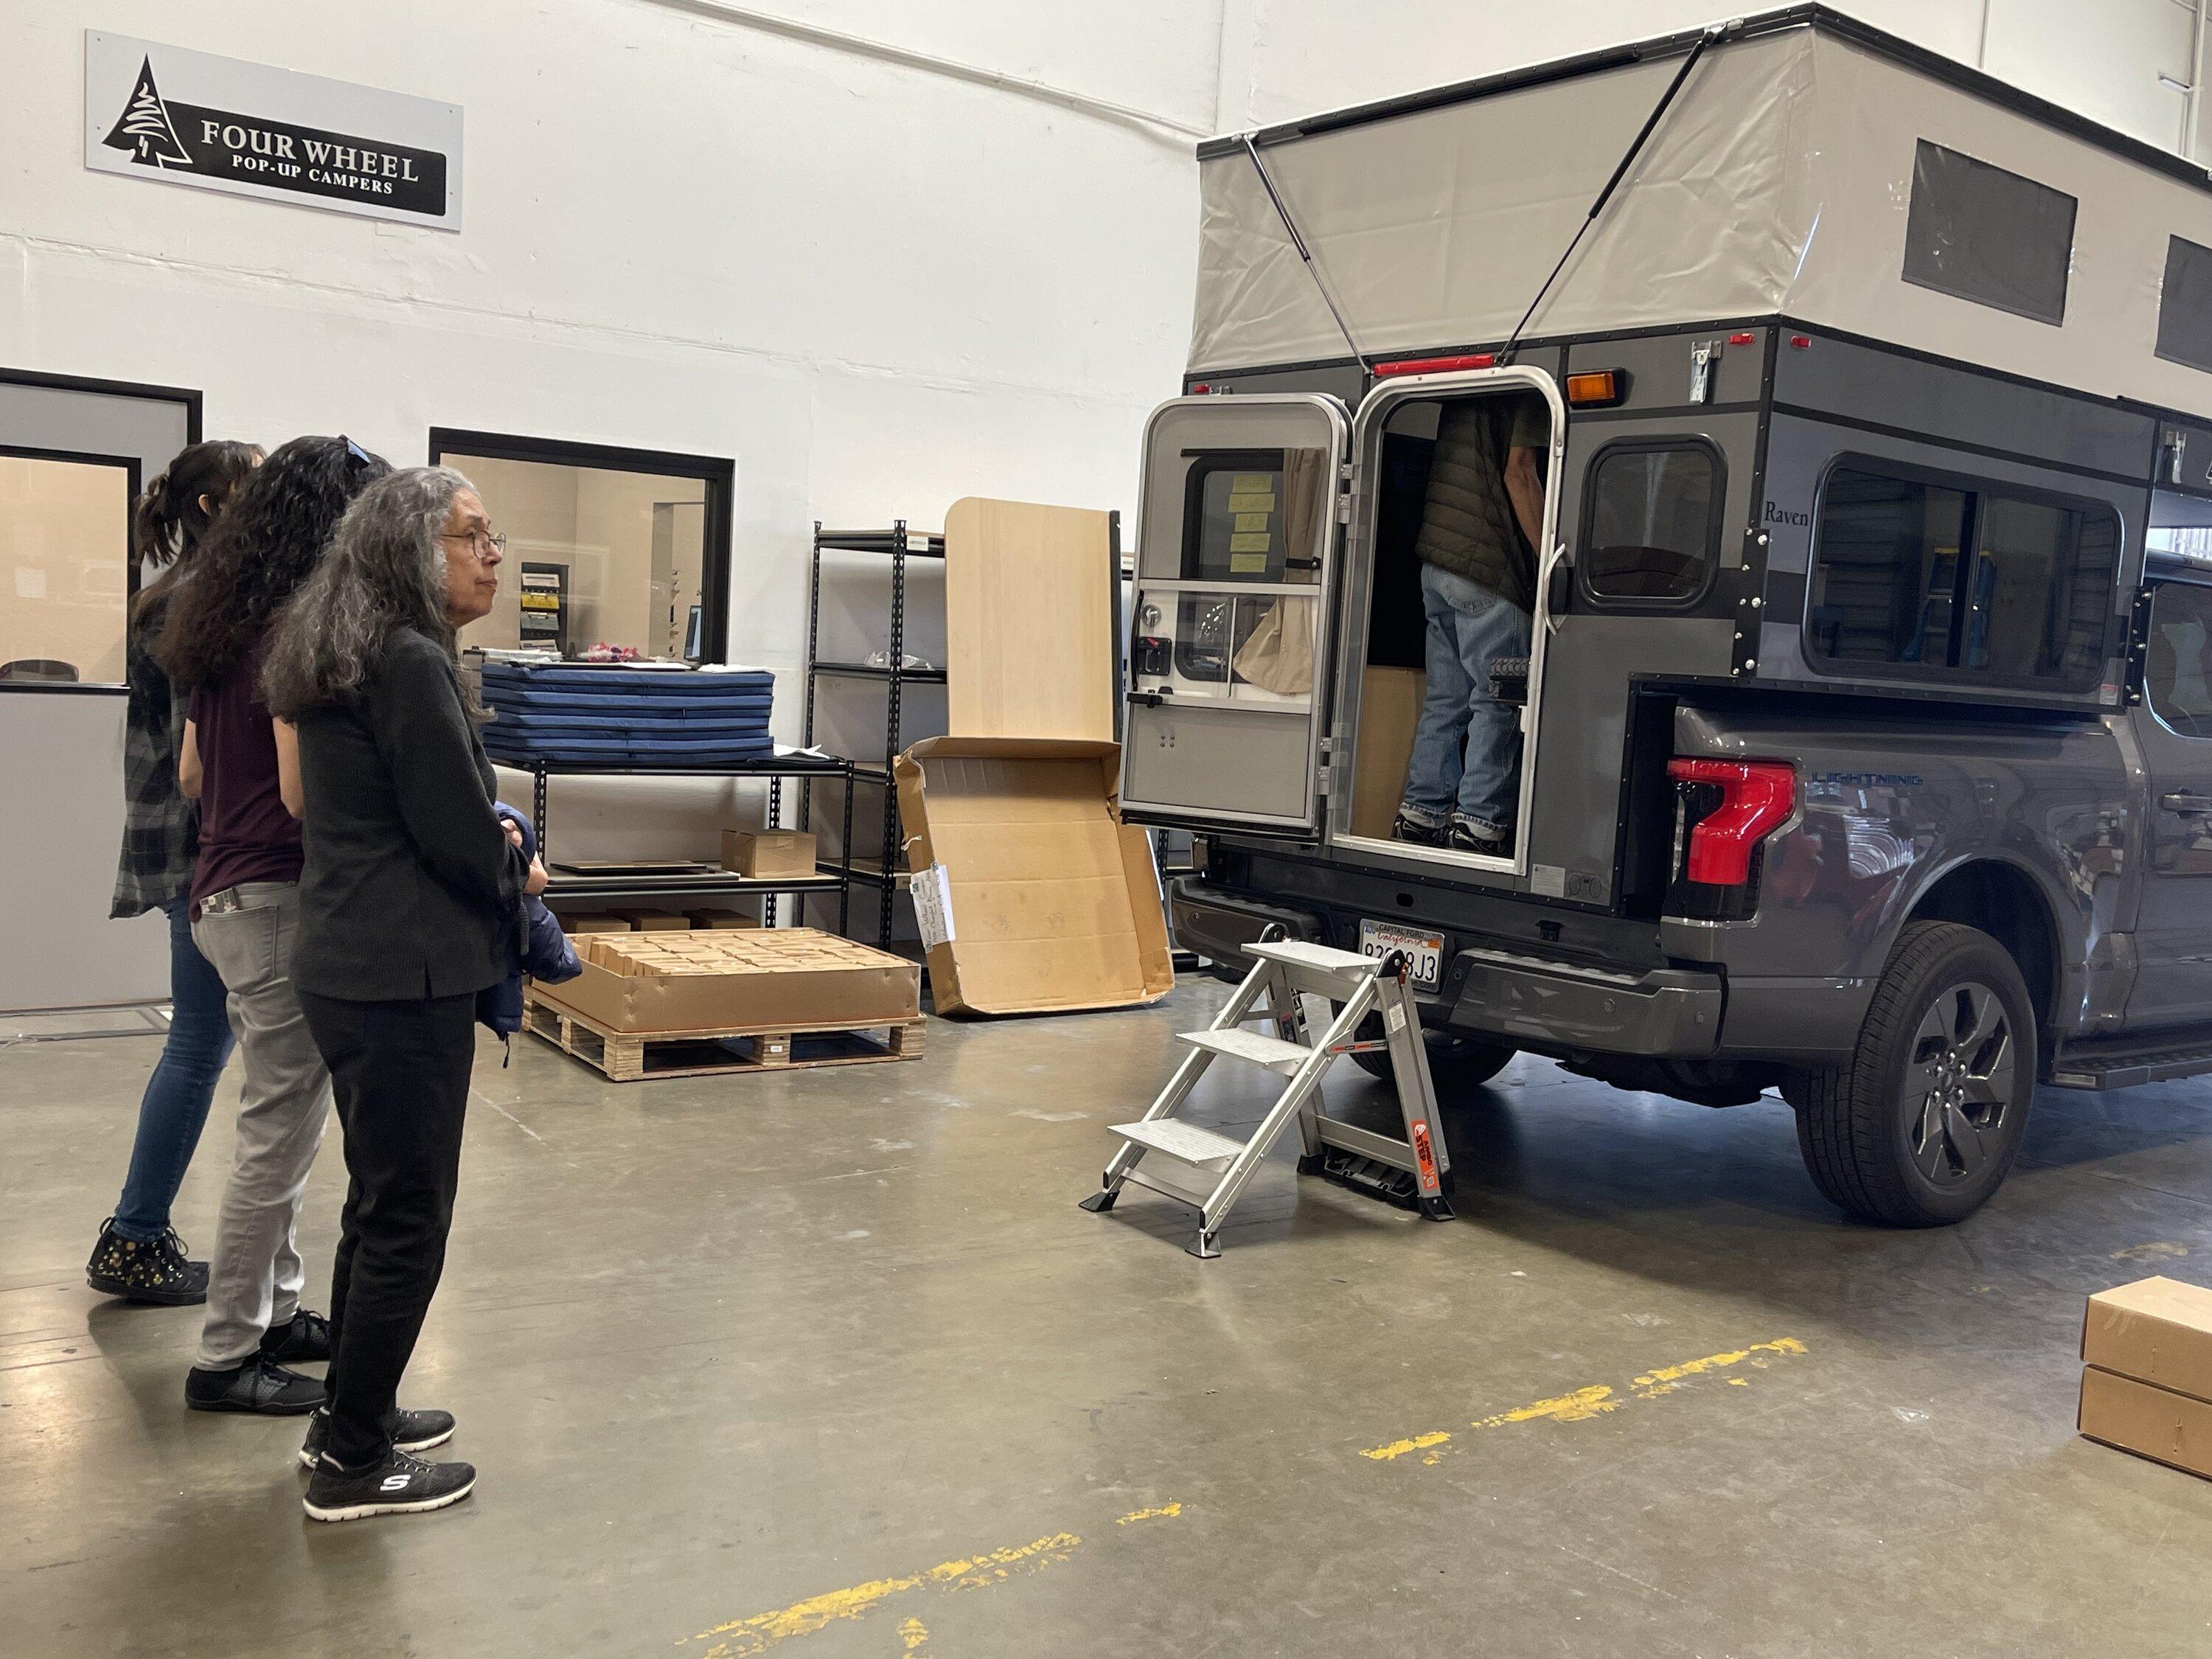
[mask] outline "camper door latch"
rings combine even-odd
[[[2182,481],[2182,471],[2188,438],[2184,429],[2172,428],[2166,433],[2163,439],[2163,446],[2166,453],[2168,482],[2179,485]]]
[[[1692,404],[1704,404],[1709,400],[1711,390],[1713,366],[1723,349],[1719,341],[1702,340],[1693,343],[1691,354],[1691,378],[1688,401]]]

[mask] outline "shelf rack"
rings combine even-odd
[[[890,769],[902,748],[902,713],[904,688],[910,684],[944,685],[949,679],[945,669],[911,669],[904,666],[908,561],[914,559],[944,560],[944,536],[909,530],[907,520],[898,520],[889,529],[829,530],[815,520],[809,592],[807,668],[804,743],[814,744],[818,681],[830,678],[882,682],[886,694],[885,748],[879,764],[873,758],[845,760],[845,829],[841,870],[846,883],[856,879],[878,889],[877,944],[887,947],[891,941],[895,896],[908,877],[896,867],[900,844],[897,805]],[[887,665],[819,660],[822,568],[824,551],[882,556],[891,562]],[[881,790],[883,859],[855,861],[851,850],[854,784],[866,783]],[[800,829],[807,828],[811,818],[812,781],[802,784]],[[841,932],[846,907],[841,902]]]
[[[548,780],[555,776],[629,776],[761,778],[769,781],[769,825],[780,824],[785,780],[800,779],[802,790],[810,790],[817,780],[844,781],[844,833],[839,861],[817,863],[817,874],[810,878],[747,878],[732,872],[654,876],[554,876],[544,896],[546,900],[645,901],[690,897],[763,896],[763,923],[775,926],[778,894],[836,893],[838,899],[838,932],[846,932],[854,868],[850,858],[854,767],[842,757],[790,754],[720,764],[608,765],[538,761],[524,765],[502,762],[512,769],[529,773],[532,782],[532,821],[541,860],[550,868],[548,832]]]

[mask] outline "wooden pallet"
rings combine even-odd
[[[877,1063],[922,1058],[925,1022],[920,1017],[901,1023],[856,1026],[826,1024],[766,1030],[744,1028],[645,1033],[618,1033],[542,995],[533,987],[526,994],[525,1029],[617,1081]]]

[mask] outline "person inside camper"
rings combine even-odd
[[[1548,441],[1548,410],[1540,397],[1521,394],[1455,401],[1443,410],[1415,547],[1425,623],[1426,690],[1392,837],[1407,842],[1502,856],[1510,847],[1521,760],[1516,711],[1493,700],[1489,675],[1493,660],[1528,655],[1544,504],[1543,450]]]

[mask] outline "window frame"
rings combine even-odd
[[[2080,198],[2073,193],[1923,136],[1916,136],[1912,177],[1915,184],[1908,194],[1905,247],[1899,274],[1903,283],[1989,309],[2062,329],[2070,301],[2072,266],[2079,224]],[[2007,303],[1933,280],[1925,273],[1914,275],[1915,244],[1911,226],[1922,195],[1917,187],[1921,175],[1920,152],[1923,147],[1955,157],[1969,165],[2007,176],[2049,194],[2064,198],[2070,204],[2062,283],[2057,316]]]
[[[1812,672],[1825,678],[1858,680],[1899,678],[2002,691],[2075,696],[2095,693],[2102,684],[2114,653],[2118,614],[2112,608],[2126,558],[2126,526],[2119,510],[2107,501],[1856,451],[1838,451],[1824,465],[1814,497],[1802,608],[1798,618],[1800,656]],[[1810,617],[1817,593],[1831,483],[1839,471],[1850,471],[1959,492],[1968,498],[1966,544],[1960,550],[1960,592],[1971,591],[1983,551],[1986,499],[1994,496],[2081,514],[2085,520],[2100,514],[2112,522],[2115,554],[2105,599],[2102,643],[2094,669],[2081,679],[2002,676],[1966,667],[1824,656],[1814,650]]]
[[[1593,453],[1583,469],[1575,564],[1575,587],[1578,599],[1597,611],[1633,613],[1670,613],[1694,611],[1705,604],[1718,578],[1721,540],[1726,513],[1728,472],[1726,455],[1711,438],[1700,434],[1624,437],[1609,441]],[[1693,451],[1705,454],[1712,468],[1713,485],[1710,499],[1704,580],[1693,592],[1681,599],[1603,596],[1592,588],[1589,565],[1598,477],[1604,463],[1618,453],[1685,453]]]
[[[2148,643],[2157,625],[2158,596],[2168,587],[2185,588],[2204,594],[2207,608],[2212,608],[2212,584],[2175,576],[2160,576],[2148,580],[2144,585],[2149,599],[2142,617],[2142,637],[2145,642],[2140,691],[2142,706],[2148,710],[2160,729],[2179,742],[2212,746],[2212,734],[2184,732],[2173,725],[2153,694],[2148,658]]]
[[[125,582],[121,627],[127,647],[131,609],[141,586],[141,556],[134,539],[133,516],[143,487],[143,461],[140,456],[74,451],[0,442],[0,458],[117,468],[125,473],[126,490],[123,526],[123,553]],[[118,681],[0,681],[0,690],[85,695],[125,695],[130,690],[127,677]]]
[[[729,662],[729,605],[734,501],[734,461],[721,458],[432,426],[428,435],[428,465],[442,465],[445,455],[454,454],[571,468],[655,475],[699,481],[704,488],[704,559],[701,585],[702,664],[721,665]]]

